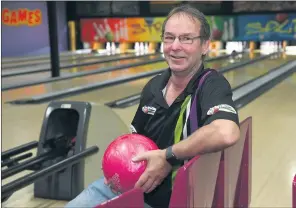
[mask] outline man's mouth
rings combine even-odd
[[[176,56],[172,55],[170,56],[174,59],[181,59],[186,57],[180,56]]]

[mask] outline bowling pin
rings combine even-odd
[[[102,31],[103,37],[104,39],[107,33],[103,26],[103,25],[100,24],[99,27],[100,31]]]
[[[222,40],[227,41],[229,39],[228,34],[229,30],[228,32],[228,22],[226,21],[224,21],[224,26],[223,31]]]
[[[113,55],[116,51],[116,47],[114,42],[112,42],[111,45],[111,51]]]
[[[94,27],[97,34],[97,37],[100,38],[104,38],[104,34],[103,33],[99,28],[95,22],[93,22],[93,27]]]
[[[161,53],[163,53],[163,43],[161,43],[160,50]]]
[[[128,29],[127,20],[125,17],[124,22],[124,36],[125,40],[128,40]]]
[[[149,49],[148,43],[146,41],[145,43],[145,48],[144,46],[145,53],[148,53]]]
[[[107,19],[104,19],[104,25],[106,29],[106,33],[110,33],[108,32],[112,33],[111,29],[108,23]]]
[[[107,52],[110,52],[111,50],[111,46],[110,42],[107,42],[106,44],[106,48]]]
[[[124,29],[125,31],[124,27],[123,20],[120,20],[120,27],[119,31],[120,33],[120,37],[125,40],[126,40],[125,37],[125,33]]]
[[[115,24],[115,42],[119,42],[120,40],[120,32],[118,26],[118,24]]]
[[[233,40],[234,36],[234,22],[233,18],[230,18],[229,21],[229,25],[228,23],[229,29],[229,33],[228,40]]]
[[[211,16],[212,26],[212,31],[216,31],[219,30],[214,18],[214,16]]]
[[[218,29],[218,28],[215,21],[214,16],[211,16],[212,26],[213,24],[213,30]]]
[[[135,52],[139,52],[139,42],[136,42],[135,45],[134,50],[135,48]]]
[[[140,52],[143,52],[144,50],[144,45],[142,41],[140,44]]]
[[[83,48],[85,49],[89,49],[90,48],[90,44],[87,42],[83,42]]]

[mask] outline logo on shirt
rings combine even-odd
[[[130,129],[132,133],[137,133],[137,131],[133,125],[130,125]]]
[[[156,108],[151,106],[143,106],[142,109],[142,111],[146,114],[154,115],[156,111]]]
[[[207,115],[213,115],[218,112],[220,111],[229,112],[235,114],[237,114],[236,110],[231,106],[226,104],[220,104],[222,105],[218,105],[213,107],[208,110]]]

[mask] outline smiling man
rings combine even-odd
[[[146,207],[168,207],[176,171],[183,165],[185,161],[197,155],[220,151],[236,143],[240,135],[238,115],[233,103],[231,87],[225,78],[216,70],[204,68],[203,60],[208,51],[211,36],[210,27],[204,15],[196,9],[186,5],[181,5],[171,11],[163,25],[162,38],[164,45],[164,54],[169,67],[165,72],[151,79],[143,89],[139,105],[131,126],[132,131],[146,136],[155,141],[160,150],[149,151],[136,156],[134,162],[147,160],[147,167],[135,186],[141,188],[145,193]],[[69,203],[67,207],[90,207],[101,203],[116,196],[104,182],[103,178],[92,184],[75,199]]]

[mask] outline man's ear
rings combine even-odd
[[[209,40],[204,41],[206,40],[204,40],[202,44],[202,54],[205,55],[208,53],[210,44],[211,41]]]

